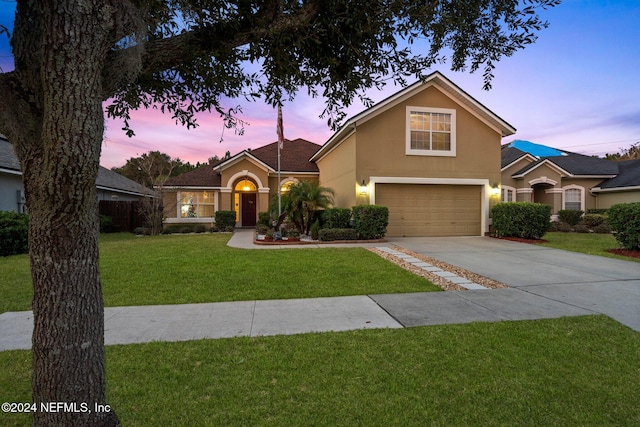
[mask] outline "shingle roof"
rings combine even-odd
[[[501,168],[503,168],[514,162],[522,157],[527,155],[527,153],[522,151],[517,148],[511,147],[507,145],[503,145],[501,151]]]
[[[619,172],[619,174],[615,177],[602,182],[599,186],[602,189],[607,189],[625,187],[640,187],[640,159],[635,159],[617,163]]]
[[[207,164],[189,172],[170,178],[165,182],[164,186],[189,187],[193,186],[196,187],[221,187],[221,175],[213,169],[213,166]]]
[[[547,157],[546,159],[552,162],[573,175],[589,176],[612,175],[618,174],[618,163],[596,157],[587,156],[575,153],[570,153],[566,156],[559,156]]]
[[[15,154],[13,148],[11,144],[4,135],[0,134],[0,168],[8,169],[11,170],[20,171],[20,165],[18,159]]]
[[[151,190],[145,190],[140,184],[101,166],[100,166],[96,182],[96,186],[100,188],[107,189],[118,192],[131,193],[142,196]],[[4,136],[0,134],[0,168],[14,170],[21,173],[20,164],[11,144]]]
[[[289,140],[285,139],[283,147],[280,151],[281,157],[281,170],[288,172],[319,172],[317,165],[309,160],[321,147],[321,146],[312,142],[300,138],[293,140]],[[277,142],[276,142],[251,150],[250,154],[274,169],[278,168],[277,151]]]

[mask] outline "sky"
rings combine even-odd
[[[640,0],[565,0],[559,5],[539,14],[550,23],[549,28],[542,30],[536,43],[497,63],[491,90],[483,90],[482,70],[473,74],[467,72],[452,72],[445,63],[426,72],[439,71],[478,101],[517,129],[516,134],[502,139],[503,144],[520,139],[584,154],[601,156],[628,148],[640,139]],[[199,114],[197,128],[188,130],[157,110],[140,110],[132,113],[131,125],[136,135],[130,139],[123,133],[121,121],[107,120],[100,164],[106,167],[123,166],[128,159],[155,149],[191,163],[202,162],[215,155],[222,156],[228,151],[233,155],[245,149],[259,147],[277,140],[276,129],[277,111],[262,100],[251,102],[241,99],[228,101],[227,108],[242,107],[240,117],[248,123],[243,135],[235,135],[233,129],[224,129],[222,119],[215,114]],[[303,138],[319,144],[326,142],[333,133],[325,120],[319,117],[325,107],[323,98],[310,98],[303,89],[293,102],[285,102],[283,108],[284,136],[288,139]],[[0,35],[0,69],[5,72],[14,69],[7,35]],[[14,0],[0,0],[0,24],[12,29],[15,6]],[[372,89],[366,94],[376,103],[402,89],[389,83],[383,90]],[[357,101],[345,110],[348,119],[367,108]]]

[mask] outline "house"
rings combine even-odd
[[[254,226],[258,212],[267,210],[269,199],[292,182],[302,179],[318,179],[321,185],[335,190],[335,206],[350,207],[359,204],[376,204],[388,206],[390,214],[387,235],[397,236],[482,235],[489,230],[489,204],[499,202],[501,138],[516,133],[514,128],[438,72],[434,72],[423,81],[415,83],[350,119],[322,146],[303,140],[285,141],[281,154],[281,180],[277,178],[277,143],[252,150],[246,150],[213,166],[207,166],[167,181],[163,188],[166,222],[210,222],[216,210],[235,210],[239,226]]]
[[[633,202],[640,202],[640,160],[617,162],[556,149],[527,141],[517,140],[503,146],[501,151],[502,191],[502,202],[521,201],[545,203],[551,206],[554,216],[560,210],[572,210],[605,209],[616,203]]]
[[[25,203],[24,189],[22,181],[22,174],[19,162],[11,144],[4,136],[0,134],[0,211],[8,211],[25,212],[26,208]],[[151,191],[143,187],[139,184],[104,167],[100,167],[96,183],[99,201],[135,201],[151,195]]]
[[[280,181],[278,181],[278,143],[272,143],[256,149],[243,151],[214,165],[206,165],[184,174],[168,179],[162,187],[165,223],[201,223],[212,225],[216,210],[232,210],[236,212],[236,219],[238,227],[252,227],[256,225],[258,212],[268,211],[270,198],[277,193],[278,187],[286,191],[288,186],[303,179],[317,180],[319,175],[317,165],[309,160],[321,146],[303,139],[284,140],[280,155]]]

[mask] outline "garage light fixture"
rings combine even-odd
[[[367,186],[364,179],[363,179],[361,184],[360,185],[360,194],[362,195],[366,195],[368,190]]]

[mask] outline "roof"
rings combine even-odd
[[[640,159],[634,159],[621,162],[617,162],[619,174],[615,177],[602,182],[598,187],[598,189],[605,190],[612,189],[619,189],[623,187],[635,187],[640,188]]]
[[[14,152],[13,147],[4,135],[0,134],[0,169],[5,169],[18,172],[20,171],[20,165],[17,157]]]
[[[567,155],[565,152],[551,147],[523,140],[515,140],[509,144],[508,147],[514,148],[539,158],[546,157]]]
[[[341,142],[349,135],[356,126],[363,123],[421,91],[434,85],[486,123],[500,132],[503,137],[514,134],[516,129],[444,76],[437,71],[432,73],[425,78],[411,85],[349,119],[322,147],[311,159],[313,161],[319,159]]]
[[[150,192],[140,184],[106,168],[100,166],[96,182],[96,187],[100,189],[142,196]],[[5,169],[21,174],[21,170],[19,162],[12,145],[4,136],[0,134],[0,170]]]
[[[503,145],[501,152],[501,163],[502,169],[526,155],[530,155],[533,161],[516,172],[511,176],[516,177],[521,177],[530,171],[544,164],[549,164],[561,172],[573,177],[577,176],[586,177],[612,177],[618,174],[618,164],[614,162],[597,157],[587,156],[580,154],[557,149],[528,141],[517,140],[507,145]]]
[[[218,172],[214,170],[214,166],[207,164],[191,171],[171,178],[167,179],[164,184],[165,187],[221,187],[221,176]]]
[[[501,151],[501,167],[502,169],[518,160],[523,157],[527,156],[528,153],[522,151],[517,148],[507,145],[503,145]]]
[[[281,171],[294,172],[319,172],[317,165],[309,160],[321,147],[321,146],[312,142],[299,138],[292,141],[285,139],[283,147],[280,151],[281,159],[280,158],[281,166],[280,167]],[[251,150],[250,153],[264,163],[277,170],[278,165],[278,156],[277,141],[276,142]]]

